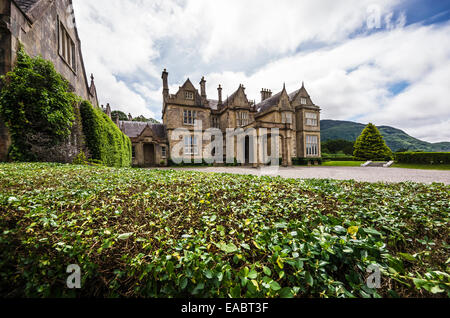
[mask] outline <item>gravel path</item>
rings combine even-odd
[[[392,168],[382,168],[342,167],[293,167],[274,169],[269,167],[260,169],[245,167],[203,167],[199,168],[176,168],[176,170],[197,171],[215,173],[248,174],[263,176],[261,175],[280,176],[286,178],[313,179],[325,179],[352,180],[370,182],[386,182],[393,183],[409,181],[428,184],[435,182],[442,183],[450,186],[450,171],[432,170],[423,170]]]

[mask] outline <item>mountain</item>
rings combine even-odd
[[[383,136],[387,144],[392,151],[405,150],[429,151],[432,152],[446,152],[450,151],[450,142],[431,143],[424,141],[422,141],[409,135],[403,131],[389,126],[379,126],[378,128]],[[321,127],[322,141],[341,139],[354,142],[360,135],[362,131],[366,126],[366,125],[354,122],[347,121],[321,120]]]

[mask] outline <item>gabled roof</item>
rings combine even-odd
[[[279,103],[280,99],[282,95],[282,91],[256,105],[256,108],[258,112],[263,112],[269,109],[274,106],[277,106]]]
[[[238,89],[223,102],[222,107],[223,108],[228,106],[233,103],[235,98],[241,90],[244,95],[246,98],[246,95],[244,89],[245,89],[243,85],[241,84]]]
[[[267,99],[256,105],[257,112],[260,113],[270,109],[270,108],[278,106],[278,105],[283,94],[284,93],[289,96],[286,90],[285,84],[283,87],[283,90],[275,95]]]
[[[37,2],[42,1],[40,0],[13,0],[20,9],[25,13],[29,12],[34,6]]]
[[[140,136],[147,126],[151,128],[155,136],[162,139],[167,138],[167,132],[165,126],[162,124],[156,124],[144,122],[121,121],[119,121],[119,126],[122,132],[126,135],[131,138],[136,138]]]

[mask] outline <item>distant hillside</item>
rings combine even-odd
[[[394,152],[402,149],[426,151],[433,151],[437,152],[450,151],[450,142],[432,143],[426,142],[410,136],[402,130],[387,126],[380,126],[378,128],[383,136],[387,144]],[[351,141],[355,141],[359,136],[366,125],[354,122],[346,121],[322,120],[321,125],[322,141],[341,139]]]

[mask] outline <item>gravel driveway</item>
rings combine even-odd
[[[286,178],[313,179],[325,179],[352,180],[370,182],[387,182],[392,183],[409,181],[430,184],[434,182],[443,183],[449,186],[450,182],[450,171],[432,170],[423,170],[392,168],[378,168],[372,167],[368,168],[356,167],[291,167],[274,169],[270,167],[258,169],[247,167],[202,167],[200,168],[176,168],[176,170],[197,171],[215,173],[248,174],[263,176],[261,175],[280,176]]]

